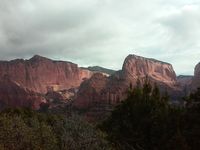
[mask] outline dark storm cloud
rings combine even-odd
[[[70,52],[70,49],[80,49],[77,46],[82,37],[85,34],[89,33],[87,25],[89,25],[95,16],[95,12],[94,10],[96,6],[92,7],[84,6],[80,4],[75,4],[67,3],[67,1],[63,1],[63,3],[56,3],[35,1],[27,1],[23,0],[18,2],[12,0],[11,2],[5,1],[1,2],[3,8],[2,8],[0,13],[1,17],[1,38],[4,39],[1,44],[1,51],[9,56],[19,54],[18,56],[28,55],[34,53],[51,54],[55,54],[58,52],[55,50],[69,49],[65,52]]]
[[[72,1],[68,0],[51,1],[47,0],[0,0],[0,59],[24,58],[28,58],[35,54],[38,54],[57,59],[62,59],[69,60],[82,65],[100,65],[112,68],[120,69],[124,59],[129,53],[133,53],[166,61],[172,62],[179,74],[183,72],[180,68],[187,63],[186,72],[192,74],[193,65],[199,61],[197,49],[200,47],[197,39],[200,38],[199,30],[198,29],[200,17],[199,5],[198,1],[178,0],[153,0],[149,1],[139,0],[128,0],[124,1],[118,0],[76,0]],[[193,58],[193,62],[189,62],[183,59],[186,55]],[[197,31],[193,33],[192,29]]]

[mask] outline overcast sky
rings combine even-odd
[[[55,59],[61,59],[71,61],[80,65],[78,66],[85,66],[98,65],[114,69],[120,69],[127,54],[134,54],[157,59],[168,62],[172,64],[177,74],[193,74],[194,67],[200,60],[200,0],[0,0],[0,59],[7,60],[15,58],[30,58],[32,55],[37,54]]]

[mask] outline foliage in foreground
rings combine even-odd
[[[129,91],[127,99],[124,101],[114,109],[110,117],[99,126],[103,132],[101,132],[76,116],[68,118],[61,115],[57,115],[50,113],[41,113],[28,109],[7,109],[0,113],[0,150],[70,150],[107,150],[112,149],[108,143],[112,143],[112,148],[118,150],[189,150],[198,150],[200,146],[200,89],[186,98],[187,104],[185,108],[174,107],[168,103],[168,95],[162,96],[161,95],[157,86],[152,87],[147,80],[143,87],[137,87]]]
[[[88,149],[90,150],[109,149],[107,142],[103,139],[103,135],[101,132],[97,131],[89,124],[83,121],[79,117],[64,118],[63,116],[46,113],[39,113],[26,108],[24,109],[8,109],[0,113],[0,149],[3,150],[53,150],[81,150]]]
[[[147,80],[142,88],[138,87],[130,90],[127,99],[120,104],[112,113],[110,117],[99,127],[108,134],[108,140],[113,143],[117,150],[118,149],[127,150],[127,149],[142,150],[198,150],[200,146],[200,104],[198,103],[189,107],[183,108],[176,107],[169,105],[167,96],[162,97],[157,86],[152,87]],[[200,102],[200,88],[195,94],[191,94],[189,98],[190,103],[196,102]]]

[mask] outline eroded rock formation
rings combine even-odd
[[[45,98],[40,95],[28,90],[29,89],[25,89],[16,83],[8,79],[3,78],[5,79],[1,80],[0,81],[0,109],[2,109],[6,107],[29,107],[34,109],[38,109],[39,108],[41,103],[46,103],[46,102]]]
[[[124,78],[131,80],[135,80],[137,78],[145,78],[147,75],[147,77],[159,82],[162,82],[170,86],[174,86],[174,85],[176,82],[176,75],[171,64],[159,61],[154,59],[150,59],[134,55],[130,55],[125,59],[122,70]]]
[[[95,103],[99,103],[99,99],[102,99],[103,97],[102,92],[105,87],[108,80],[108,78],[104,75],[100,73],[95,73],[90,79],[83,82],[80,87],[78,92],[77,97],[74,102],[74,106],[78,107],[79,108],[89,108],[91,106],[95,105]]]
[[[10,61],[1,61],[0,64],[0,78],[3,78],[4,76],[8,76],[10,80],[14,81],[22,87],[26,88],[32,91],[39,93],[45,93],[49,90],[56,90],[54,91],[65,89],[69,89],[74,87],[78,87],[83,80],[90,77],[93,74],[89,71],[84,69],[80,69],[77,64],[74,64],[70,62],[62,61],[54,61],[50,59],[36,55],[37,56],[35,56],[28,60],[19,59]]]
[[[0,86],[0,103],[4,106],[22,106],[31,107],[36,109],[39,108],[40,103],[44,102],[39,95],[39,94],[43,95],[49,91],[53,92],[56,91],[61,92],[62,99],[65,99],[67,96],[70,97],[71,92],[63,92],[66,90],[79,87],[80,85],[85,79],[90,78],[93,73],[88,70],[79,68],[77,64],[74,64],[70,62],[62,61],[56,61],[36,55],[28,60],[18,59],[10,61],[0,61],[0,81],[1,79]],[[59,93],[56,95],[54,92],[53,98],[58,95]],[[6,79],[6,82],[3,81]]]
[[[127,91],[130,85],[135,86],[138,80],[142,83],[147,77],[153,85],[155,82],[160,88],[162,92],[168,91],[169,94],[175,97],[181,93],[181,89],[178,85],[176,75],[171,64],[152,59],[142,57],[134,55],[129,55],[125,60],[122,69],[109,77],[104,77],[99,75],[95,75],[88,80],[82,83],[76,99],[75,98],[74,106],[80,108],[86,108],[92,105],[97,105],[103,103],[110,105],[114,105],[118,103],[126,97]]]

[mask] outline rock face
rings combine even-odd
[[[74,106],[76,106],[78,108],[88,108],[95,105],[95,103],[98,103],[100,98],[101,100],[102,98],[102,92],[103,90],[106,86],[108,79],[107,77],[100,73],[96,73],[88,80],[84,81],[81,85],[77,95],[77,97],[74,102]]]
[[[72,97],[74,93],[66,91],[72,88],[76,88],[80,86],[81,82],[88,78],[90,78],[93,73],[88,70],[79,68],[78,65],[74,64],[70,62],[62,61],[56,61],[36,55],[28,60],[18,59],[10,61],[0,61],[0,102],[3,107],[10,106],[14,107],[18,106],[22,106],[31,107],[35,109],[38,109],[41,103],[42,103],[46,100],[38,94],[43,95],[49,92],[54,94],[49,94],[47,98],[61,98],[65,100],[66,97]],[[57,93],[53,91],[59,91]],[[6,82],[3,81],[6,79]]]
[[[171,64],[170,64],[153,59],[149,59],[142,57],[134,55],[130,55],[125,59],[122,70],[124,78],[128,79],[133,80],[139,77],[140,78],[144,78],[147,76],[149,78],[159,82],[162,82],[170,86],[173,86],[176,82],[176,75]]]
[[[29,107],[34,109],[38,109],[39,108],[41,103],[45,103],[46,102],[45,98],[44,98],[40,95],[23,88],[16,83],[11,81],[12,80],[6,79],[4,77],[4,80],[0,80],[0,109],[2,109],[6,107]]]
[[[179,85],[183,88],[182,89],[184,96],[186,96],[190,94],[191,90],[192,83],[193,77],[194,76],[190,76],[180,75],[177,77],[178,84],[181,84]]]
[[[194,73],[194,77],[192,81],[192,89],[195,90],[199,87],[200,87],[200,63],[198,63],[195,68]]]
[[[104,110],[105,106],[113,106],[125,98],[130,84],[135,86],[138,79],[142,83],[147,76],[151,83],[156,82],[162,91],[166,90],[173,96],[179,95],[181,87],[178,86],[177,78],[172,66],[170,64],[153,59],[146,58],[134,55],[130,55],[125,59],[122,70],[114,72],[111,76],[103,75],[102,71],[90,71],[86,69],[77,67],[79,65],[64,61],[56,61],[37,55],[28,60],[19,59],[10,61],[0,61],[0,101],[2,106],[30,106],[34,108],[38,108],[39,104],[46,101],[40,96],[45,94],[48,99],[64,103],[75,98],[73,106],[84,109],[97,107],[93,111],[102,107]],[[200,70],[198,65],[195,70],[195,78],[193,79],[200,81],[199,78]],[[100,73],[94,73],[96,72],[102,72]],[[196,83],[199,82],[192,81]]]
[[[95,75],[88,80],[83,82],[80,87],[77,97],[77,99],[75,99],[74,106],[78,108],[87,108],[93,104],[98,105],[98,103],[105,103],[109,105],[114,105],[118,103],[126,97],[127,91],[131,83],[134,87],[138,80],[142,83],[147,76],[151,83],[157,83],[161,90],[161,92],[168,91],[170,95],[176,96],[176,95],[180,94],[180,88],[177,83],[176,75],[171,64],[152,59],[142,57],[134,55],[129,55],[125,60],[122,69],[109,77],[104,77],[99,75]]]
[[[90,77],[93,74],[89,71],[84,69],[80,69],[77,65],[70,62],[60,61],[54,61],[47,58],[36,55],[37,56],[35,56],[28,60],[19,59],[10,61],[1,61],[0,64],[0,79],[4,77],[4,76],[8,76],[10,80],[14,81],[22,87],[26,88],[32,91],[39,93],[45,93],[49,90],[53,90],[57,91],[58,90],[67,89],[75,87],[78,87],[83,80]]]
[[[192,82],[193,78],[193,76],[179,75],[177,78],[178,83],[183,87],[189,87],[187,88],[191,87]]]

